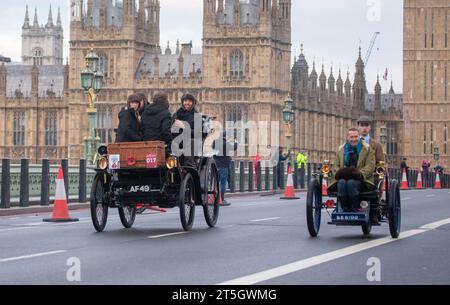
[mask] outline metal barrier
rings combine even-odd
[[[11,165],[10,159],[3,159],[1,163],[0,198],[0,209],[7,209],[13,206],[25,207],[37,203],[43,206],[48,206],[56,188],[56,181],[59,165],[50,165],[49,159],[42,160],[42,165],[30,165],[30,160],[22,159],[20,165]],[[235,193],[238,185],[238,192],[271,191],[284,190],[288,168],[283,161],[275,167],[270,167],[268,161],[259,161],[256,165],[251,161],[234,160],[231,162],[228,187],[230,193]],[[88,201],[90,196],[90,190],[95,174],[94,168],[88,168],[86,160],[80,160],[78,167],[69,167],[68,160],[62,160],[61,165],[63,172],[68,197],[73,201],[84,203]],[[302,164],[300,168],[294,163],[293,168],[294,188],[299,189],[304,189],[308,187],[312,178],[319,173],[322,164],[312,163]],[[423,188],[431,188],[435,187],[436,173],[422,174]],[[417,187],[418,170],[410,169],[407,174],[409,188]],[[401,184],[403,173],[400,168],[389,168],[388,172],[391,179],[397,179]],[[440,175],[441,183],[443,188],[450,188],[450,174]]]

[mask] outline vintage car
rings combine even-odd
[[[325,210],[331,219],[328,224],[339,226],[360,226],[365,235],[370,235],[373,226],[379,226],[383,223],[389,223],[391,238],[398,238],[401,230],[401,201],[399,184],[397,180],[390,180],[385,168],[384,162],[378,162],[375,174],[376,180],[376,187],[364,185],[359,199],[361,203],[361,207],[360,211],[352,212],[344,211],[341,202],[332,198],[337,198],[337,187],[329,189],[325,192],[322,187],[324,179],[329,179],[331,171],[330,164],[326,161],[320,169],[320,173],[310,182],[308,189],[306,209],[308,230],[311,237],[317,237],[319,233],[321,223],[322,211]]]
[[[183,166],[183,156],[178,157],[168,153],[164,142],[137,142],[133,143],[118,143],[100,147],[98,153],[100,157],[98,163],[96,174],[91,191],[91,201],[90,206],[93,225],[98,232],[104,231],[108,217],[108,209],[113,208],[118,208],[121,222],[125,228],[131,228],[134,224],[138,209],[149,207],[158,207],[162,209],[179,208],[182,227],[186,231],[192,230],[193,226],[196,206],[202,206],[207,224],[212,228],[216,225],[219,213],[219,186],[218,171],[212,154],[196,157],[196,167]],[[203,141],[211,131],[209,130],[204,133]]]

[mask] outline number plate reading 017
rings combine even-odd
[[[151,191],[151,186],[147,185],[143,186],[138,185],[140,186],[131,186],[129,192],[132,193],[147,193]]]

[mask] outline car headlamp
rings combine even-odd
[[[168,158],[166,162],[166,165],[169,170],[174,168],[177,167],[178,163],[178,161],[176,157],[171,156],[171,157]]]
[[[98,162],[98,167],[102,170],[106,170],[108,168],[109,164],[107,157],[102,157]]]

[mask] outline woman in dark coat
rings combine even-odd
[[[142,121],[143,137],[144,141],[164,141],[167,146],[167,150],[171,149],[172,138],[171,129],[173,123],[172,116],[169,110],[169,105],[168,98],[166,94],[161,93],[154,96],[153,103],[146,106],[142,116]]]
[[[119,114],[119,126],[117,132],[116,139],[116,143],[129,142],[137,142],[142,141],[141,123],[140,122],[141,119],[139,110],[141,98],[137,95],[130,95],[128,99],[128,106],[122,110]]]

